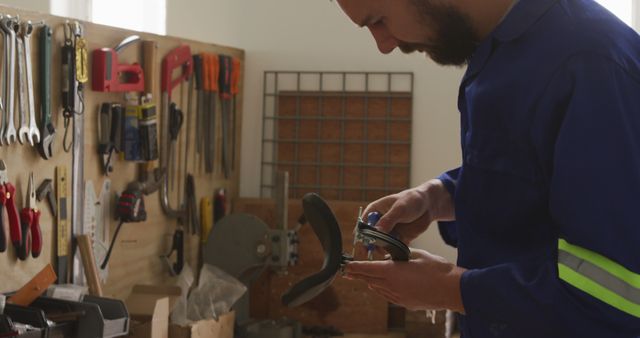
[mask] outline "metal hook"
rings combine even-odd
[[[65,20],[64,27],[64,31],[65,45],[69,46],[73,44],[73,37],[74,37],[72,24],[68,21],[70,20]]]
[[[74,32],[76,37],[81,37],[83,34],[83,27],[78,21],[74,21]]]
[[[33,32],[34,28],[38,26],[42,26],[45,24],[44,21],[34,22],[36,23],[34,23],[29,20],[27,21],[22,23],[23,35],[28,36],[30,36]]]

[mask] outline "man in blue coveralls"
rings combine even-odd
[[[444,241],[458,248],[459,256],[457,265],[423,251],[414,251],[409,262],[382,261],[349,263],[346,268],[347,277],[366,281],[371,288],[390,301],[412,309],[449,309],[458,312],[464,338],[513,337],[592,337],[640,337],[640,115],[640,39],[634,31],[592,0],[337,0],[347,15],[358,25],[369,29],[382,53],[389,53],[397,47],[405,52],[420,51],[442,65],[468,65],[460,86],[458,106],[461,114],[462,165],[419,186],[372,202],[365,212],[378,211],[384,214],[377,226],[384,231],[393,232],[407,243],[415,238],[437,220]]]

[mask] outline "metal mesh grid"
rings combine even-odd
[[[325,72],[265,71],[264,76],[261,175],[261,197],[273,197],[276,173],[285,170],[290,172],[290,196],[295,199],[311,191],[317,192],[330,199],[369,201],[408,187],[410,174],[411,130],[413,95],[413,72]]]

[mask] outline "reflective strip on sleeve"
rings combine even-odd
[[[558,245],[558,264],[559,278],[571,285],[617,309],[634,316],[640,318],[640,275],[629,270],[617,263],[599,254],[571,244],[560,238]]]

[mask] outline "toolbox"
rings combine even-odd
[[[37,330],[20,335],[16,337],[68,338],[80,337],[84,338],[117,337],[127,335],[129,330],[129,314],[123,302],[118,300],[96,297],[86,295],[81,302],[53,298],[44,296],[38,298],[28,307],[11,304],[6,304],[4,315],[9,318],[15,323],[28,324]],[[0,331],[0,336],[5,332]]]

